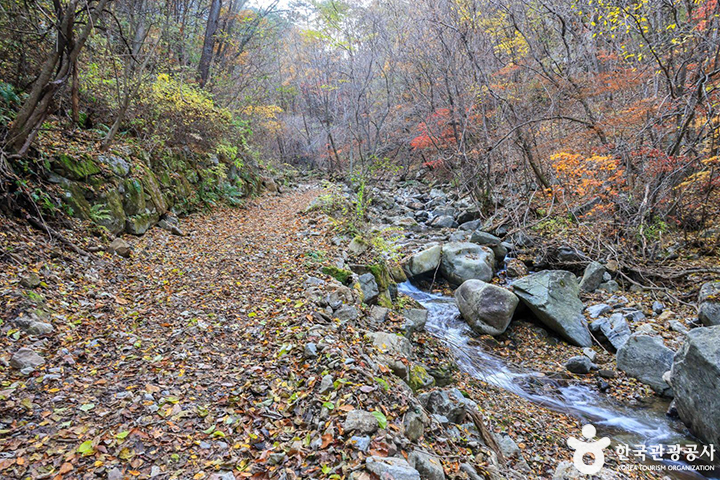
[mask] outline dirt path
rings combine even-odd
[[[299,213],[316,194],[311,191],[264,198],[248,209],[227,209],[189,219],[182,224],[189,236],[177,237],[157,228],[135,242],[132,258],[108,257],[99,263],[80,267],[55,259],[39,272],[47,285],[34,290],[32,300],[24,296],[5,300],[8,311],[26,310],[34,304],[51,313],[48,320],[59,331],[34,345],[23,335],[16,342],[3,339],[7,353],[23,346],[33,346],[47,362],[28,378],[4,367],[3,441],[0,447],[0,474],[4,478],[51,478],[64,473],[66,478],[94,478],[98,475],[168,478],[203,478],[213,471],[245,467],[251,461],[279,463],[272,444],[286,444],[296,436],[302,420],[295,425],[285,416],[289,398],[307,388],[308,380],[299,369],[302,365],[282,351],[307,315],[301,285],[311,267],[305,253],[323,250],[323,236],[312,236]]]

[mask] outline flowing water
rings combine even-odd
[[[552,410],[577,417],[585,423],[591,423],[597,428],[598,436],[609,436],[615,443],[633,445],[653,445],[700,444],[697,440],[690,438],[683,424],[664,415],[668,405],[667,401],[660,401],[654,408],[631,407],[620,405],[585,385],[560,385],[538,372],[511,367],[501,359],[490,354],[474,342],[470,328],[459,317],[459,312],[452,298],[439,294],[429,293],[419,289],[408,281],[398,286],[400,292],[416,300],[428,310],[427,331],[443,341],[451,350],[460,369],[469,375]],[[683,472],[674,472],[669,470],[665,473],[673,479],[720,479],[717,473]],[[661,462],[667,465],[684,465],[668,459]]]

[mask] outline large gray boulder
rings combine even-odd
[[[715,281],[706,283],[701,288],[698,301],[699,305],[699,320],[704,324],[708,326],[720,325],[720,281]]]
[[[519,301],[516,295],[506,289],[478,280],[471,279],[464,282],[455,292],[455,300],[463,318],[474,331],[481,334],[500,335],[507,329]]]
[[[556,270],[549,270],[536,273],[515,281],[512,285],[514,293],[526,304],[537,318],[550,329],[560,335],[569,342],[577,346],[588,347],[592,345],[592,340],[586,320],[582,313],[584,307],[579,298],[579,287],[575,277],[571,272]]]
[[[483,246],[486,246],[492,249],[495,256],[496,260],[501,261],[505,258],[508,253],[508,249],[502,244],[502,240],[498,237],[481,230],[475,230],[470,238],[470,242]]]
[[[584,273],[579,285],[581,290],[585,292],[594,292],[603,282],[603,278],[606,272],[605,266],[597,262],[591,262],[584,271]]]
[[[491,249],[468,242],[453,242],[445,244],[442,248],[442,256],[440,264],[440,271],[443,277],[451,283],[456,285],[460,285],[467,280],[474,279],[481,280],[488,283],[492,278],[494,274],[495,257]]]
[[[434,273],[438,268],[440,264],[442,252],[442,245],[436,245],[410,256],[403,265],[403,268],[408,277],[413,277],[425,274]]]
[[[695,435],[710,444],[720,445],[720,396],[717,389],[720,384],[720,325],[710,327],[693,329],[687,335],[684,343],[675,356],[670,380],[675,394],[675,403],[680,417]]]
[[[663,378],[664,373],[672,369],[674,352],[665,346],[661,338],[656,336],[632,334],[623,347],[618,350],[616,359],[618,369],[637,379],[641,382],[649,386],[657,393],[664,396],[673,397],[673,390]]]

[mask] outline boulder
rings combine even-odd
[[[421,480],[444,480],[445,476],[442,464],[439,459],[423,451],[415,450],[409,455],[408,460],[409,464],[419,472]]]
[[[408,384],[413,391],[418,391],[432,387],[435,385],[435,379],[428,372],[427,368],[424,366],[419,364],[415,364],[408,370]]]
[[[499,335],[506,330],[511,320],[519,301],[516,295],[506,289],[478,280],[466,280],[455,292],[455,300],[463,318],[474,331],[480,334]]]
[[[380,293],[378,285],[374,275],[371,273],[365,273],[358,278],[359,287],[362,294],[362,301],[368,305],[372,304],[376,302]]]
[[[590,316],[592,318],[597,318],[611,311],[612,307],[606,304],[597,304],[586,307],[586,311]]]
[[[405,337],[391,333],[383,332],[372,332],[365,335],[370,340],[375,348],[376,348],[382,353],[386,353],[394,356],[398,356],[407,358],[411,356],[412,352],[412,346],[409,340]]]
[[[414,333],[424,331],[428,316],[428,311],[425,309],[407,309],[402,312],[405,319],[404,327],[403,325],[405,336],[411,338]]]
[[[452,228],[457,226],[457,222],[455,222],[454,217],[449,215],[444,215],[433,218],[430,222],[429,225],[435,228]]]
[[[664,373],[672,369],[674,352],[665,346],[661,338],[653,336],[632,334],[623,347],[618,350],[617,357],[617,365],[618,369],[637,379],[641,382],[649,386],[660,395],[672,397],[672,389],[663,378]]]
[[[349,411],[343,424],[343,429],[346,433],[353,432],[363,434],[371,434],[378,430],[379,426],[378,419],[371,413],[364,410],[357,409]]]
[[[595,334],[598,339],[607,341],[615,351],[619,350],[627,341],[632,333],[624,316],[620,313],[616,313],[609,318],[601,318],[590,323],[590,330]]]
[[[28,348],[21,348],[10,358],[10,366],[21,371],[27,368],[36,368],[44,364],[45,361],[42,357],[32,350]]]
[[[477,404],[471,400],[464,397],[461,391],[456,388],[451,388],[446,390],[435,390],[431,392],[418,395],[418,399],[423,407],[430,413],[444,417],[450,422],[460,424],[465,420],[466,414],[466,409],[477,410]]]
[[[360,315],[358,311],[355,306],[351,305],[343,305],[334,312],[335,319],[336,318],[342,322],[353,321],[358,319]]]
[[[508,249],[502,244],[502,240],[498,237],[481,230],[476,230],[470,238],[470,242],[483,246],[486,246],[493,250],[495,257],[498,261],[502,261],[508,253]]]
[[[53,325],[40,321],[34,313],[29,316],[21,316],[15,319],[14,322],[18,327],[31,335],[44,335],[52,333],[54,329]]]
[[[588,347],[592,345],[592,339],[585,319],[582,313],[583,305],[579,298],[579,287],[575,276],[566,271],[552,270],[539,272],[517,280],[512,284],[514,293],[526,304],[537,318],[550,329],[560,335],[572,344],[583,347]]]
[[[720,326],[693,329],[687,335],[684,343],[675,356],[670,379],[675,396],[675,403],[679,416],[695,435],[709,444],[720,445],[720,395],[718,395],[718,385],[720,385]]]
[[[411,256],[407,259],[403,266],[403,269],[408,277],[414,277],[420,275],[434,273],[438,268],[440,264],[442,252],[442,245],[436,245]]]
[[[414,442],[420,439],[424,433],[425,425],[429,420],[419,407],[415,409],[409,409],[405,414],[404,421],[403,419],[404,434],[407,439]]]
[[[720,281],[718,281],[705,283],[700,290],[698,301],[699,305],[699,311],[698,315],[699,319],[704,325],[709,326],[720,325]]]
[[[601,264],[597,262],[591,262],[586,268],[579,285],[581,290],[585,292],[594,292],[603,282],[603,278],[606,271],[605,267]]]
[[[581,355],[583,356],[575,356],[570,358],[565,364],[566,369],[572,373],[581,374],[586,374],[591,372],[594,366],[592,361],[587,356]]]
[[[366,469],[382,479],[403,480],[421,480],[420,474],[403,458],[397,457],[391,457],[371,456],[366,459]]]
[[[453,242],[444,245],[442,248],[442,256],[440,264],[440,271],[444,278],[453,284],[460,285],[467,280],[472,279],[481,280],[488,283],[492,278],[494,274],[494,268],[495,258],[493,252],[489,248],[480,246],[472,243],[460,242]]]

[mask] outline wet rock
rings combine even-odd
[[[34,369],[44,364],[45,360],[33,350],[24,347],[19,349],[10,359],[10,366],[19,370],[24,370],[30,368]]]
[[[439,459],[421,450],[415,450],[408,457],[409,464],[419,472],[421,480],[444,480],[445,476],[442,464]]]
[[[494,274],[494,268],[495,258],[493,252],[489,248],[466,242],[453,242],[444,245],[442,248],[442,256],[440,264],[440,271],[443,277],[451,283],[456,285],[460,285],[467,280],[474,279],[481,280],[488,283],[492,278]]]
[[[530,309],[540,321],[553,331],[559,334],[568,341],[577,346],[588,347],[592,345],[592,341],[585,318],[582,313],[584,307],[579,298],[579,287],[575,278],[570,272],[556,270],[539,272],[517,280],[512,284],[514,292]]]
[[[387,457],[371,456],[366,459],[366,469],[375,474],[382,479],[403,480],[421,480],[420,474],[403,458],[397,457]]]
[[[409,340],[405,337],[390,333],[384,332],[373,332],[366,334],[366,336],[378,350],[382,353],[408,358],[412,355],[412,346]]]
[[[463,318],[474,331],[481,334],[500,335],[506,330],[511,320],[519,301],[518,297],[508,290],[479,280],[466,280],[455,292],[455,300]]]
[[[122,257],[126,258],[130,256],[131,251],[131,247],[126,241],[119,237],[117,237],[110,243],[109,247],[111,251]]]
[[[623,315],[618,313],[611,316],[609,319],[604,317],[594,321],[590,325],[590,329],[597,338],[602,341],[606,341],[616,351],[620,349],[627,341],[632,333],[629,327],[628,323]]]
[[[588,292],[594,292],[600,285],[603,281],[603,277],[606,272],[606,270],[604,266],[598,262],[592,262],[585,268],[584,273],[579,285],[581,291]]]
[[[672,397],[672,389],[663,379],[663,374],[672,368],[674,352],[665,346],[661,338],[644,335],[632,334],[623,347],[618,350],[617,357],[617,363],[618,369],[637,379],[641,382],[649,386],[660,395]]]
[[[569,359],[565,364],[566,369],[572,373],[581,374],[586,374],[590,373],[593,367],[593,363],[588,357],[584,356],[574,356]]]
[[[439,268],[442,252],[442,245],[436,245],[411,256],[407,259],[403,266],[403,268],[408,277],[413,277],[424,274],[433,273]]]
[[[362,295],[362,301],[369,305],[375,303],[377,300],[380,292],[375,277],[372,273],[365,273],[358,278],[358,281]]]
[[[698,299],[699,309],[698,317],[701,323],[708,326],[720,325],[720,281],[711,282],[705,283],[701,288]]]
[[[720,445],[720,395],[718,395],[718,385],[720,385],[720,326],[709,327],[692,329],[687,335],[685,341],[675,357],[671,372],[671,381],[675,396],[675,403],[679,416],[695,435],[710,444]]]
[[[347,415],[344,423],[343,424],[343,428],[345,432],[350,432],[371,434],[378,430],[379,426],[378,419],[371,413],[364,410],[357,409],[355,410],[351,410]]]

